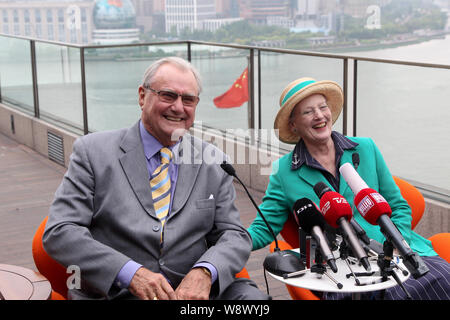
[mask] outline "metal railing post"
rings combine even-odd
[[[0,103],[2,103],[2,99],[1,86],[1,73],[0,75]]]
[[[254,124],[254,118],[255,114],[254,109],[254,49],[250,49],[249,65],[248,72],[249,95],[248,106],[248,121],[249,129],[254,129],[255,125]]]
[[[191,44],[188,40],[187,45],[187,59],[190,63],[191,61]]]
[[[262,123],[261,104],[262,106],[261,99],[261,56],[261,50],[258,50],[258,130],[261,130],[262,128]]]
[[[34,108],[34,114],[36,118],[40,118],[39,99],[38,89],[37,78],[36,56],[35,42],[34,40],[30,40],[31,69],[32,73],[33,98]]]
[[[82,46],[80,49],[80,56],[81,76],[81,80],[82,100],[83,122],[83,131],[85,135],[89,133],[88,123],[87,108],[86,84],[85,71],[85,62],[84,49]]]
[[[354,59],[353,76],[353,136],[356,136],[357,134],[357,87],[357,59]]]
[[[347,135],[347,123],[348,113],[347,104],[348,98],[347,100],[348,88],[348,58],[344,58],[343,63],[343,92],[344,96],[343,107],[343,135]]]

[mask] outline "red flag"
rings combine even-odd
[[[121,8],[123,6],[122,1],[123,0],[108,0],[108,4],[111,6],[113,6]]]
[[[237,107],[241,106],[244,102],[248,101],[248,68],[246,68],[239,78],[234,82],[230,89],[223,94],[217,97],[213,100],[216,107],[221,108],[228,108]]]

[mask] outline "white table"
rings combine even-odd
[[[18,266],[4,264],[0,264],[0,300],[4,299],[7,300],[46,300],[50,299],[52,290],[50,282],[41,274],[33,270]]]
[[[325,271],[338,282],[342,284],[342,288],[340,290],[335,282],[329,279],[325,274],[321,275],[316,273],[312,273],[309,268],[303,275],[297,277],[284,279],[282,276],[278,276],[268,272],[275,279],[289,285],[303,288],[315,291],[347,293],[352,293],[353,299],[359,299],[361,293],[386,289],[398,285],[393,277],[389,276],[387,281],[372,284],[362,285],[356,285],[354,276],[348,277],[346,275],[352,273],[343,259],[337,258],[336,263],[338,269],[338,273],[333,273],[329,267]],[[410,275],[409,271],[406,277],[402,271],[397,268],[393,269],[402,283],[408,279]],[[367,272],[364,267],[357,264],[349,264],[355,274],[356,273]],[[371,282],[372,280],[381,279],[381,276],[371,276],[367,277],[357,277],[361,283]],[[375,258],[375,260],[369,259],[372,271],[380,271]],[[403,264],[401,258],[395,257],[395,261],[399,266],[405,270],[407,270]],[[334,257],[339,257],[339,253],[334,252]],[[297,253],[300,250],[296,249]]]

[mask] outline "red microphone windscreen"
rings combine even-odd
[[[321,212],[328,224],[335,228],[339,228],[337,222],[339,218],[344,217],[348,222],[352,217],[352,210],[349,204],[343,196],[336,192],[333,191],[329,191],[324,193],[320,200],[320,204]]]
[[[367,221],[373,225],[377,225],[377,221],[380,216],[384,214],[391,216],[392,211],[389,205],[382,195],[373,189],[369,188],[362,189],[355,197],[354,200],[355,205],[362,216]]]

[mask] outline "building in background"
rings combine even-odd
[[[286,17],[286,18],[291,16],[291,0],[239,0],[239,6],[240,16],[248,20],[253,23],[258,24],[267,24],[267,17],[271,17],[275,16],[280,17]]]
[[[160,33],[165,32],[165,0],[130,0],[134,6],[136,14],[136,25],[140,30],[141,33],[152,32]]]
[[[0,0],[0,32],[6,34],[29,37],[53,41],[82,44],[110,44],[139,42],[139,30],[136,26],[136,15],[134,7],[130,0],[13,0]]]
[[[216,13],[218,18],[237,18],[240,16],[239,13],[239,0],[229,1],[231,0],[215,0],[216,6]]]
[[[50,1],[16,0],[12,1],[6,0],[0,0],[0,32],[6,34],[36,38],[54,41],[83,44],[90,43],[93,29],[93,21],[92,17],[94,2],[86,0],[69,0]]]
[[[207,19],[202,21],[202,30],[213,32],[214,32],[223,26],[240,21],[245,20],[242,18],[219,18],[215,19]]]
[[[136,26],[136,13],[133,5],[130,0],[96,0],[93,11],[93,19],[95,27],[92,34],[92,42],[95,44],[112,44],[135,43],[139,42],[139,30]]]
[[[368,17],[369,6],[381,8],[393,0],[0,0],[0,29],[1,33],[69,43],[88,44],[113,44],[139,42],[141,34],[148,33],[155,37],[168,33],[180,35],[182,31],[204,30],[214,32],[225,25],[244,19],[255,24],[264,24],[282,27],[294,32],[323,32],[325,37],[331,32],[338,34],[345,29],[344,17],[349,15],[357,18]],[[437,4],[450,16],[450,0],[427,0]],[[450,29],[450,22],[446,28]]]
[[[289,30],[292,32],[311,32],[315,33],[320,32],[326,35],[328,35],[330,31],[336,31],[338,26],[336,21],[340,16],[339,1],[333,0],[296,0],[293,10],[293,17],[295,21],[294,26]],[[311,40],[315,43],[322,43],[320,38]],[[330,41],[331,37],[326,37],[326,44]]]
[[[186,29],[191,32],[195,30],[203,30],[203,21],[209,19],[216,19],[216,13],[215,0],[166,0],[165,5],[165,27],[166,32],[176,33],[179,34]]]

